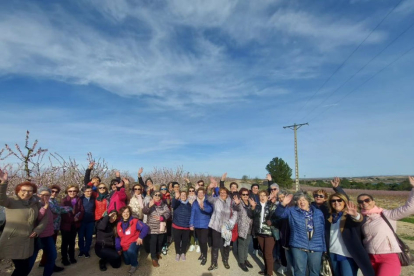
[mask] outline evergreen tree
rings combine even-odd
[[[269,163],[266,167],[266,169],[270,175],[271,175],[274,182],[278,184],[282,187],[289,188],[291,188],[292,184],[292,180],[291,178],[292,174],[292,170],[289,166],[283,159],[276,157],[269,162]]]

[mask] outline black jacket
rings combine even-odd
[[[112,248],[115,249],[115,235],[114,228],[117,224],[116,220],[114,223],[110,223],[109,220],[109,216],[106,216],[101,219],[98,222],[97,226],[96,247],[108,248]]]

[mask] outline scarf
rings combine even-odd
[[[365,210],[361,209],[361,214],[364,215],[381,214],[379,213],[383,212],[383,208],[380,208],[376,206],[373,207],[373,208],[369,210]]]
[[[160,206],[162,202],[161,200],[157,202],[154,201],[154,205],[156,206]]]
[[[98,201],[104,201],[102,200],[106,198],[108,194],[106,190],[104,193],[99,193],[99,196],[95,199]]]
[[[130,222],[132,219],[132,217],[131,217],[126,221],[125,222],[122,218],[121,222],[121,226],[123,231],[124,234],[125,232],[128,228],[130,226]]]
[[[73,206],[74,208],[77,202],[77,198],[75,197],[71,199],[72,208]]]
[[[138,206],[141,208],[143,208],[143,204],[144,206],[142,195],[134,195],[134,196],[137,200],[138,202]]]
[[[308,232],[312,232],[313,230],[313,212],[311,208],[309,211],[302,210],[300,207],[299,209],[300,211],[304,216],[306,220],[306,227]]]
[[[333,225],[335,223],[342,217],[343,213],[344,212],[341,212],[337,213],[332,213],[332,221]]]

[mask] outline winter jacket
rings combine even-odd
[[[380,214],[372,214],[367,216],[367,219],[365,223],[362,227],[364,239],[363,243],[366,249],[369,254],[381,254],[400,253],[401,251],[393,232],[383,219]],[[414,214],[414,189],[412,189],[409,195],[409,197],[405,205],[392,210],[383,209],[383,214],[388,220],[396,232],[397,221],[408,216]]]
[[[262,205],[259,203],[255,208],[253,213],[254,217],[253,228],[254,226],[254,233],[255,235],[259,235],[272,236],[272,233],[271,226],[267,225],[266,221],[271,220],[274,212],[276,208],[276,204],[272,203],[271,201],[267,201],[265,207],[264,205],[265,210],[263,218],[263,221],[261,221],[261,215]]]
[[[91,197],[88,199],[83,195],[79,198],[83,201],[82,202],[84,209],[84,215],[82,221],[83,223],[87,223],[94,222],[95,220],[95,198]]]
[[[172,206],[174,214],[173,219],[173,223],[177,226],[185,228],[189,228],[190,226],[191,209],[191,205],[188,201],[184,203],[174,198],[172,200]]]
[[[221,229],[224,222],[228,222],[232,230],[237,220],[237,212],[232,210],[232,201],[230,197],[227,197],[226,200],[223,200],[219,197],[214,197],[210,195],[206,198],[213,206],[213,212],[208,226],[216,231],[221,233]]]
[[[203,203],[203,209],[201,209],[199,204],[197,200],[195,200],[193,204],[191,209],[190,226],[195,227],[193,228],[208,229],[211,216],[211,215],[213,211],[213,206],[208,202],[207,198],[206,198]]]
[[[7,182],[0,185],[0,206],[4,206],[7,220],[2,234],[0,238],[0,259],[26,259],[33,255],[34,247],[34,239],[29,237],[31,233],[36,232],[38,236],[45,229],[48,219],[47,215],[39,222],[37,221],[39,210],[41,207],[37,197],[33,196],[30,200],[26,201],[21,200],[18,196],[7,196]]]
[[[70,231],[74,225],[76,229],[80,228],[81,224],[84,214],[84,209],[82,201],[79,197],[76,197],[77,201],[74,207],[73,206],[74,211],[63,214],[62,213],[61,230],[66,231]],[[68,196],[62,200],[62,206],[67,206],[72,207],[71,198]],[[75,215],[77,215],[78,219],[75,223]]]
[[[39,238],[42,238],[52,236],[54,235],[54,224],[53,226],[54,215],[49,207],[46,209],[43,207],[39,210],[38,221],[40,221],[44,218],[43,217],[47,216],[47,220],[45,229],[40,233]]]
[[[314,251],[319,252],[326,252],[325,233],[325,219],[323,213],[318,209],[311,205],[310,204],[310,208],[313,212],[313,236],[309,240],[306,225],[306,220],[304,215],[297,206],[291,207],[285,207],[279,204],[274,213],[275,218],[288,218],[290,229],[290,239],[289,243],[290,247]]]
[[[143,213],[147,215],[147,225],[149,226],[150,230],[150,234],[162,234],[160,231],[160,222],[165,221],[171,216],[171,213],[166,203],[162,201],[158,207],[155,203],[153,206],[149,207],[149,202],[144,205]],[[159,217],[161,217],[161,220],[158,220]]]
[[[126,191],[125,193],[125,188],[120,188],[120,189],[114,192],[111,197],[108,209],[108,213],[109,213],[113,210],[119,211],[122,207],[126,206],[127,198]]]
[[[144,201],[144,197],[142,194],[137,196],[137,195],[134,194],[131,198],[129,204],[132,210],[132,216],[141,220],[143,219],[143,213]]]
[[[368,254],[363,245],[362,240],[362,231],[361,226],[365,220],[362,215],[360,221],[355,221],[350,215],[344,214],[340,219],[340,229],[343,241],[347,250],[360,269],[364,276],[374,276],[375,274],[374,270],[371,264]],[[331,215],[325,222],[325,241],[327,246],[327,250],[329,253],[330,237],[330,232],[332,221]]]
[[[106,211],[109,203],[108,197],[106,198],[104,198],[101,200],[96,199],[95,202],[95,221],[99,221],[103,216]],[[99,197],[99,194],[98,195]]]
[[[49,207],[51,210],[53,214],[54,220],[53,222],[55,231],[59,231],[60,230],[61,220],[61,215],[70,212],[72,212],[72,207],[66,206],[60,206],[56,199],[57,198],[50,198],[49,203]]]
[[[248,235],[251,235],[252,231],[254,213],[249,203],[247,205],[241,200],[240,204],[236,205],[235,203],[233,206],[233,210],[237,212],[238,235],[240,237],[244,239],[246,239]]]
[[[117,243],[116,248],[117,246],[117,251],[119,251],[119,245],[120,245],[123,251],[127,251],[132,243],[135,243],[138,239],[139,238],[143,240],[145,238],[149,231],[149,227],[145,224],[137,219],[131,217],[128,223],[130,225],[125,229],[124,230],[122,226],[123,222],[122,221],[118,223],[117,228],[117,232],[119,239],[120,244]]]
[[[114,248],[115,250],[115,236],[114,227],[116,231],[117,222],[116,221],[112,223],[109,222],[110,217],[109,216],[105,216],[98,221],[97,226],[97,230],[95,247],[106,248]]]

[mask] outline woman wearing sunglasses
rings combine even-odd
[[[75,241],[77,232],[81,225],[82,220],[84,215],[84,208],[82,200],[78,197],[79,189],[78,185],[72,185],[67,186],[66,191],[67,196],[62,200],[62,206],[72,207],[72,211],[62,215],[61,228],[62,241],[61,246],[62,264],[66,266],[77,263],[77,261],[75,258]]]
[[[109,195],[107,186],[103,183],[99,183],[97,187],[97,194],[95,202],[95,218],[96,224],[102,218],[105,212],[107,212],[107,207],[109,203]]]
[[[147,225],[149,226],[151,235],[150,242],[150,250],[153,267],[159,267],[158,259],[162,259],[160,255],[166,230],[166,222],[171,215],[171,213],[166,203],[161,199],[162,195],[159,191],[155,191],[152,198],[150,202],[144,205],[143,213],[147,215]]]
[[[233,206],[233,210],[237,212],[238,236],[238,241],[237,239],[238,246],[237,251],[239,267],[244,271],[249,272],[247,267],[251,268],[253,267],[247,259],[249,245],[252,239],[252,232],[253,220],[254,214],[251,208],[255,201],[249,197],[249,191],[245,188],[241,188],[239,192],[240,198],[234,195],[233,200],[235,204]]]
[[[320,189],[313,192],[313,196],[314,200],[311,204],[311,205],[320,210],[321,210],[324,215],[325,218],[328,219],[330,215],[330,209],[327,201],[328,197],[328,193],[323,189]],[[336,177],[331,182],[333,190],[337,193],[344,194],[346,193],[343,190],[339,185],[341,180],[337,177]]]
[[[402,252],[401,251],[392,229],[388,225],[385,220],[386,218],[396,232],[396,221],[414,214],[414,190],[412,189],[406,204],[395,209],[391,210],[383,209],[377,206],[372,196],[368,194],[360,194],[357,199],[357,201],[363,215],[367,217],[365,224],[362,226],[363,234],[363,243],[369,255],[376,276],[392,276],[400,275],[401,271],[401,265],[397,254]],[[410,176],[409,181],[412,187],[414,187],[414,177]]]
[[[133,193],[128,206],[130,206],[132,210],[132,216],[142,221],[143,219],[143,213],[142,211],[144,206],[144,202],[143,189],[142,185],[137,183],[138,184],[134,184],[132,189]]]
[[[329,197],[330,216],[325,222],[325,234],[326,242],[333,273],[336,276],[356,276],[359,268],[360,268],[364,276],[374,276],[375,274],[370,262],[369,257],[363,245],[361,237],[361,226],[363,222],[363,216],[357,212],[357,207],[353,202],[349,202],[347,196],[339,193],[335,193]]]
[[[172,221],[171,216],[166,222],[167,232],[164,236],[162,251],[162,255],[167,255],[168,247],[172,240]],[[168,190],[166,184],[161,184],[160,189],[161,195],[162,195],[161,199],[166,203],[170,210],[171,212],[171,195]]]

